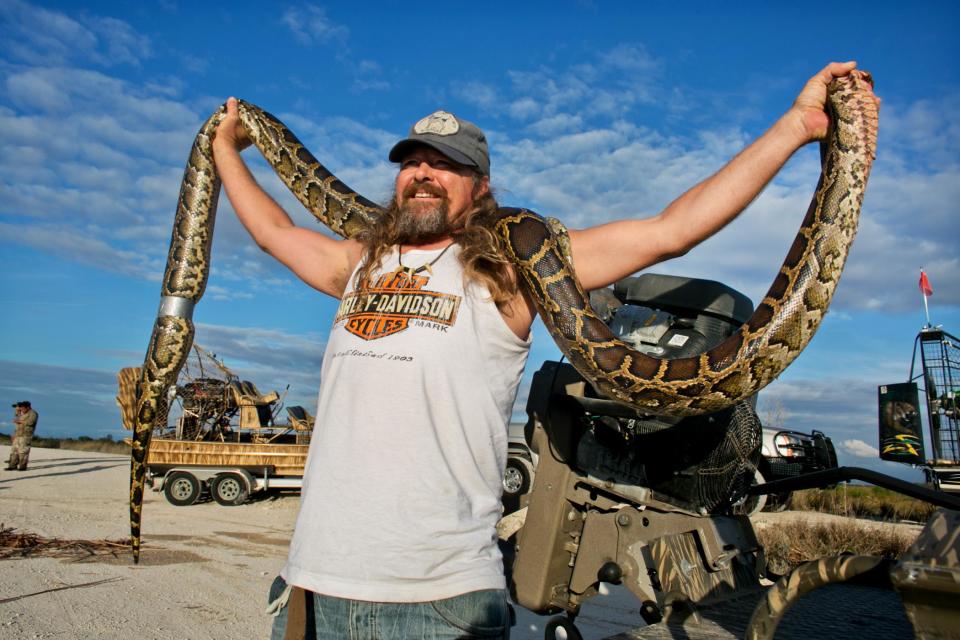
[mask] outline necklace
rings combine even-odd
[[[398,271],[402,272],[412,277],[423,271],[427,271],[432,277],[432,267],[447,251],[451,247],[453,243],[446,246],[434,259],[416,268],[406,266],[402,264],[402,245],[398,246]]]

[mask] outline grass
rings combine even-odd
[[[905,520],[925,522],[937,508],[929,503],[902,495],[893,491],[879,487],[851,485],[841,485],[831,489],[812,489],[794,492],[791,499],[791,510],[811,511],[887,521],[901,521]]]
[[[914,521],[925,522],[936,509],[933,505],[880,487],[852,485],[842,485],[829,489],[812,489],[794,492],[790,504],[791,510],[806,511],[848,516],[849,520],[815,523],[801,517],[757,529],[757,536],[765,550],[769,571],[782,575],[806,561],[848,553],[896,559],[914,542],[915,535],[896,528],[857,521],[851,518],[862,518],[890,522]]]
[[[58,439],[54,438],[33,437],[31,447],[61,449],[129,455],[130,447],[121,441],[115,441],[110,436],[96,439],[86,436],[81,436],[77,438]],[[0,444],[10,445],[11,440],[10,435],[0,433]]]
[[[765,551],[769,571],[781,575],[807,561],[847,553],[878,556],[896,560],[913,542],[916,536],[888,527],[873,526],[853,521],[845,521],[825,523],[814,523],[800,519],[763,527],[757,531],[757,536]]]

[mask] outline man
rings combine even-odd
[[[21,404],[19,401],[10,406],[15,409],[14,424],[14,430],[11,436],[10,452],[8,458],[6,470],[15,470],[16,466],[14,462],[15,458],[15,453],[17,449],[17,442],[20,435],[20,427],[17,421],[21,412]]]
[[[8,463],[7,470],[16,470],[23,471],[27,469],[29,455],[32,441],[38,418],[38,413],[32,409],[30,401],[22,401],[15,404],[16,415],[13,421],[15,425],[15,431],[11,446],[11,451]]]
[[[236,102],[231,98],[212,147],[224,188],[240,219],[257,243],[315,289],[341,300],[324,358],[316,424],[304,484],[301,507],[283,579],[310,592],[317,637],[346,637],[349,629],[375,638],[509,636],[509,615],[495,531],[506,451],[506,427],[527,354],[535,309],[484,224],[495,212],[486,139],[477,126],[443,111],[424,118],[390,151],[390,160],[400,163],[393,198],[381,223],[362,238],[340,240],[294,225],[285,212],[257,185],[238,154],[249,143],[237,118]],[[682,254],[723,227],[745,208],[799,146],[825,137],[829,120],[824,112],[827,84],[855,68],[853,63],[830,63],[807,83],[792,107],[773,127],[714,175],[693,187],[655,217],[614,222],[569,233],[578,276],[587,290],[603,287],[660,261]],[[285,611],[281,606],[273,637],[284,637]]]

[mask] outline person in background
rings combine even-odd
[[[30,401],[22,401],[15,404],[16,415],[13,421],[15,425],[15,430],[11,445],[11,452],[6,469],[23,471],[27,469],[29,455],[33,437],[38,419],[38,414],[32,407]]]
[[[21,412],[20,402],[19,401],[10,406],[15,409],[14,421],[14,429],[11,435],[11,446],[6,467],[4,468],[7,470],[15,470],[14,457],[20,432],[20,428],[16,421],[19,417]]]

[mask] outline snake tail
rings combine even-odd
[[[222,107],[204,123],[193,143],[181,185],[166,266],[161,287],[161,303],[150,339],[141,372],[131,453],[130,484],[130,511],[131,547],[135,564],[139,562],[141,543],[142,507],[146,470],[146,461],[151,436],[159,419],[166,419],[165,405],[167,390],[174,385],[193,343],[194,329],[192,321],[193,308],[203,295],[209,273],[210,252],[220,185],[213,162],[211,145],[214,131],[224,112]]]

